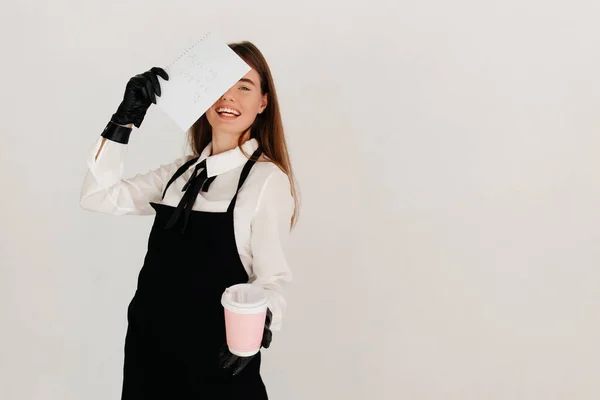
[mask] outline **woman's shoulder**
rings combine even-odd
[[[267,158],[261,157],[254,165],[248,178],[251,183],[249,186],[253,188],[249,192],[253,193],[256,197],[257,210],[262,206],[266,205],[274,210],[279,210],[286,213],[293,211],[294,205],[291,189],[291,184],[288,175],[275,163]]]
[[[262,155],[258,161],[254,164],[250,173],[248,179],[252,181],[252,186],[257,186],[263,188],[268,185],[270,186],[285,187],[289,188],[289,181],[288,176],[277,164]]]
[[[160,165],[167,166],[174,166],[178,167],[194,159],[198,158],[198,156],[190,153],[185,153],[187,154],[177,156],[171,159],[165,163],[161,163]]]
[[[253,167],[253,172],[255,169],[257,174],[265,178],[265,179],[271,177],[271,179],[274,177],[287,177],[287,174],[274,162],[263,155],[257,161]]]

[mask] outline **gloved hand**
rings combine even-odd
[[[120,125],[126,125],[132,123],[139,128],[143,120],[148,109],[152,103],[156,104],[156,95],[161,96],[161,90],[159,81],[157,75],[166,80],[170,79],[164,69],[157,67],[153,67],[148,71],[133,77],[127,83],[123,99],[115,114],[112,115],[111,121]]]
[[[239,374],[249,363],[255,356],[255,355],[247,357],[242,357],[235,355],[230,352],[226,343],[222,347],[219,356],[219,366],[222,368],[233,368],[233,375]],[[264,348],[269,348],[272,340],[272,334],[270,327],[272,319],[272,312],[267,308],[267,312],[261,345]]]

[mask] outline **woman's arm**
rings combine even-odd
[[[155,213],[149,202],[159,202],[162,197],[162,193],[168,180],[182,164],[191,157],[187,156],[178,159],[174,162],[143,174],[139,174],[127,179],[122,179],[123,169],[128,145],[100,137],[88,156],[87,162],[88,170],[81,190],[80,199],[81,207],[87,210],[116,215],[134,214],[139,215],[147,215]]]
[[[288,176],[277,168],[267,179],[260,194],[256,210],[251,225],[251,248],[253,256],[252,276],[250,278],[251,283],[260,285],[267,290],[267,294],[269,298],[269,308],[272,313],[271,331],[277,331],[281,329],[283,312],[286,306],[283,289],[284,284],[291,281],[292,274],[287,262],[285,252],[290,230],[290,222],[294,209],[294,202],[291,192]]]

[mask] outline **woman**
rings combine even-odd
[[[259,373],[261,354],[243,358],[232,355],[225,344],[224,317],[220,299],[225,288],[235,284],[248,282],[264,287],[269,298],[269,306],[262,344],[266,349],[270,344],[272,331],[280,330],[284,302],[281,286],[292,278],[283,250],[286,239],[297,218],[297,198],[273,80],[268,66],[261,52],[249,41],[229,45],[252,69],[207,110],[189,131],[193,155],[180,158],[155,170],[122,180],[121,172],[132,124],[139,128],[147,110],[161,93],[158,76],[168,81],[167,72],[157,67],[132,78],[127,85],[123,100],[94,147],[88,161],[89,169],[82,189],[81,204],[84,209],[116,215],[133,214],[155,216],[144,264],[139,274],[137,289],[127,311],[128,328],[126,337],[122,399],[267,399],[267,393]]]

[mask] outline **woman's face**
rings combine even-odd
[[[261,94],[259,73],[252,69],[232,87],[205,112],[214,134],[232,134],[239,135],[246,131],[252,124],[258,114],[263,112],[267,105],[267,94]]]

